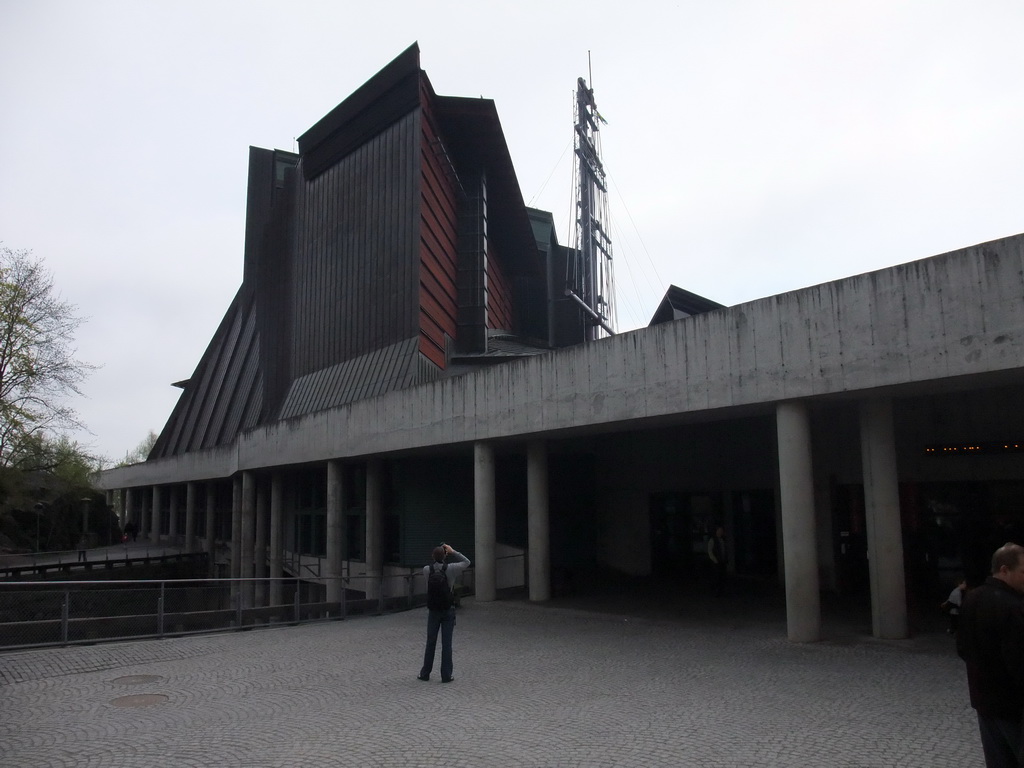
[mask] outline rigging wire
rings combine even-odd
[[[579,215],[577,198],[578,154],[574,151],[572,157],[572,168],[569,183],[569,200],[566,235],[567,245],[574,251],[578,251],[580,246],[579,239],[579,229],[578,225]],[[567,288],[573,284],[573,259],[571,252],[565,260],[565,268],[564,287]],[[571,94],[573,122],[574,129],[570,142],[575,147],[576,138],[575,127],[578,120],[578,103],[574,90]]]
[[[642,312],[643,301],[640,289],[633,271],[628,253],[631,249],[623,247],[625,243],[621,229],[613,219],[612,228],[615,233],[615,240],[618,244],[617,253],[619,264],[625,267],[627,277],[632,290],[631,300],[635,295],[635,301],[623,301],[621,295],[617,297],[616,309],[624,309],[629,316],[629,326],[619,330],[627,330],[645,326],[650,319],[636,313]],[[617,288],[621,290],[621,281],[616,284]],[[653,308],[649,314],[653,316]]]
[[[626,212],[635,233],[639,241],[656,278],[657,282],[663,284],[663,281],[638,229],[629,209],[613,177],[609,173],[607,175],[613,186],[617,196]],[[657,289],[658,285],[654,285],[653,288]]]
[[[532,195],[527,205],[529,207],[533,207],[533,202],[541,195],[554,174],[557,171],[563,160],[567,151],[572,144],[571,138],[567,143],[555,164],[537,192]]]

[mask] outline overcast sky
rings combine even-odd
[[[87,319],[77,336],[78,358],[99,366],[73,404],[92,433],[73,436],[113,461],[163,426],[181,392],[170,383],[190,377],[241,281],[248,146],[292,150],[297,137],[414,41],[437,94],[494,99],[527,204],[554,212],[560,242],[570,242],[573,95],[577,76],[591,79],[600,112],[609,122],[601,132],[610,196],[620,330],[645,326],[670,283],[730,305],[941,253],[1024,231],[1024,3],[1020,0],[762,0],[471,2],[216,2],[0,0],[0,243],[43,257],[62,295]]]

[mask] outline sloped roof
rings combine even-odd
[[[367,354],[295,379],[289,388],[278,417],[284,419],[303,415],[361,399],[380,396],[395,389],[405,388],[437,377],[436,369],[418,354],[418,338],[414,337]]]
[[[452,354],[450,359],[453,365],[486,364],[501,362],[517,358],[530,357],[547,352],[549,348],[536,341],[522,338],[503,331],[490,329],[488,332],[487,351],[480,353],[466,353]]]
[[[704,313],[717,309],[725,308],[724,305],[673,285],[670,285],[650,322],[649,327],[662,323]]]
[[[263,402],[262,381],[259,371],[259,348],[253,292],[244,285],[236,295],[191,378],[177,384],[184,389],[149,455],[150,460],[232,443],[239,431],[258,425]]]
[[[419,105],[419,80],[421,75],[418,44],[414,43],[304,133],[297,140],[303,160],[303,174],[307,180],[314,178]]]

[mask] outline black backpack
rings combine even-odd
[[[452,590],[448,582],[446,574],[447,563],[443,563],[439,569],[431,565],[427,581],[427,605],[430,610],[447,610],[453,605]]]

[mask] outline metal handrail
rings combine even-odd
[[[426,596],[415,592],[412,582],[419,572],[360,576],[323,577],[341,580],[340,601],[324,601],[321,589],[296,576],[256,578],[94,579],[70,581],[0,581],[0,650],[206,633],[342,619],[356,612],[380,614],[390,611],[409,610],[422,604]],[[3,621],[4,617],[17,616],[20,610],[32,615],[30,619]],[[254,598],[258,584],[267,585],[259,605]],[[295,585],[291,596],[281,590],[288,585]]]
[[[308,556],[315,559],[315,571],[312,565],[303,562],[303,553],[286,550],[284,550],[282,557],[282,566],[288,568],[297,577],[302,577],[302,570],[308,571],[308,577],[317,579],[321,578],[321,563],[322,557],[317,555],[310,555]]]
[[[62,564],[64,556],[77,559],[79,551],[85,551],[87,555],[102,552],[104,556],[102,560],[115,559],[122,560],[120,553],[124,551],[144,549],[147,554],[152,550],[173,550],[180,552],[181,548],[172,544],[156,542],[147,542],[143,543],[118,543],[85,548],[81,550],[77,548],[47,551],[29,552],[12,552],[0,554],[0,569],[20,566],[11,566],[5,564],[18,559],[30,559],[32,566],[45,557],[51,561],[56,557],[57,563],[50,562],[45,564]],[[110,558],[111,551],[119,553],[117,557]]]

